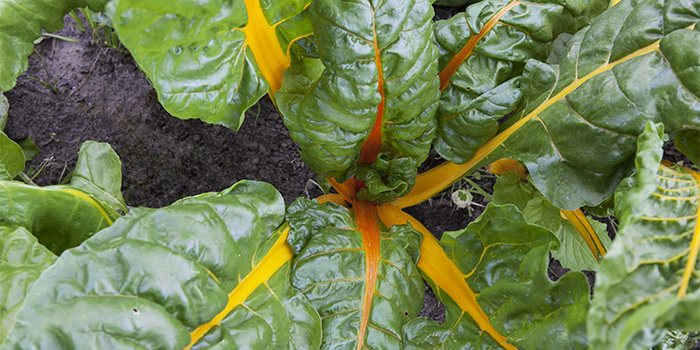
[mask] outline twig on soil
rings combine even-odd
[[[87,82],[91,75],[99,58],[103,52],[105,50],[101,49],[100,50],[97,56],[94,61],[88,73],[86,78],[78,85],[79,86],[69,93],[69,96],[71,96],[76,92],[82,88]]]

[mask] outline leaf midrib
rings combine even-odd
[[[291,60],[280,47],[275,30],[275,25],[270,26],[264,16],[259,0],[244,0],[248,16],[248,23],[242,30],[245,34],[245,43],[252,51],[258,66],[263,76],[270,86],[271,98],[274,93],[280,89],[282,82],[282,73],[291,65]]]
[[[698,254],[700,250],[700,199],[696,211],[696,217],[693,237],[690,246],[690,250],[687,263],[683,275],[678,293],[678,297],[681,298],[686,295],[688,286],[698,258]],[[684,168],[693,178],[700,186],[700,174],[688,168]]]
[[[359,163],[364,164],[369,164],[375,162],[381,147],[382,127],[385,103],[383,70],[382,72],[381,51],[379,48],[376,27],[376,17],[372,24],[373,36],[373,46],[375,54],[375,61],[378,73],[378,91],[381,97],[381,101],[377,107],[377,115],[370,133],[367,139],[361,147]],[[372,14],[375,18],[375,12],[373,8]]]
[[[440,90],[443,91],[450,83],[450,79],[465,60],[473,53],[473,49],[478,43],[499,21],[502,17],[514,7],[522,1],[520,0],[516,0],[502,8],[490,18],[488,22],[483,26],[480,32],[470,38],[462,48],[449,62],[439,75],[440,81]]]
[[[357,223],[363,239],[363,249],[365,252],[365,286],[364,295],[362,303],[362,310],[360,328],[358,333],[356,350],[361,350],[364,346],[364,341],[371,311],[372,301],[375,291],[380,255],[380,236],[377,207],[372,203],[365,201],[356,201],[354,205]]]
[[[236,307],[244,302],[253,291],[259,286],[263,284],[285,264],[295,256],[287,242],[287,238],[290,229],[288,225],[282,232],[273,246],[261,260],[238,284],[228,295],[228,302],[225,308],[209,322],[198,327],[190,333],[191,339],[191,343],[182,350],[188,350],[209,332],[212,328],[216,326]]]
[[[440,166],[418,175],[414,186],[409,194],[396,200],[392,204],[400,209],[417,204],[428,199],[459,179],[483,160],[506,141],[509,137],[528,122],[534,119],[555,103],[563,100],[579,87],[592,78],[610,70],[619,64],[653,52],[658,52],[661,39],[654,42],[631,53],[613,62],[607,62],[581,78],[577,78],[553,96],[549,97],[537,107],[505,130],[488,140],[477,149],[472,159],[460,165],[449,162],[445,162]]]

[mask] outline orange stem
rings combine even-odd
[[[439,75],[441,92],[449,85],[451,76],[455,73],[458,68],[464,61],[469,56],[473,53],[473,49],[482,38],[491,30],[504,14],[511,10],[515,6],[521,2],[517,0],[505,6],[500,10],[485,24],[477,35],[472,36],[458,54],[454,56]]]
[[[365,252],[365,287],[362,310],[362,314],[356,350],[361,350],[364,346],[364,340],[371,310],[373,296],[376,283],[380,253],[380,233],[378,221],[377,207],[372,203],[365,201],[358,201],[354,203],[355,214],[358,226],[363,238],[363,248]]]
[[[374,41],[375,61],[378,72],[378,90],[381,96],[381,100],[378,106],[376,119],[367,140],[366,139],[361,148],[361,152],[359,162],[363,164],[369,164],[374,162],[381,148],[382,126],[385,101],[383,86],[384,85],[380,50],[377,45],[377,39],[376,28],[373,28],[374,34]]]
[[[486,332],[504,348],[508,350],[518,350],[513,345],[508,343],[508,339],[496,330],[483,310],[476,300],[476,295],[466,282],[464,275],[452,260],[448,258],[439,242],[433,236],[419,221],[391,204],[381,204],[378,209],[378,215],[385,226],[390,227],[394,225],[410,223],[414,229],[422,233],[423,237],[420,248],[420,258],[416,266],[425,274],[465,312],[475,321],[482,331]]]

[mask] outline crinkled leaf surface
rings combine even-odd
[[[664,339],[661,344],[660,350],[688,350],[688,343],[693,341],[693,338],[690,337],[688,333],[684,332],[676,331],[671,331],[666,334]]]
[[[16,78],[28,68],[28,56],[34,51],[34,40],[40,37],[42,29],[51,32],[57,31],[63,27],[63,16],[73,9],[80,7],[90,6],[92,9],[99,10],[103,7],[107,0],[2,0],[0,4],[0,90],[8,91],[16,85]]]
[[[645,133],[640,136],[636,162],[637,171],[632,186],[625,194],[616,209],[620,222],[620,230],[597,274],[595,294],[588,318],[588,333],[592,349],[634,349],[657,344],[663,340],[667,330],[700,331],[700,261],[697,254],[700,249],[700,172],[667,163],[660,163],[663,152],[660,128],[649,124]]]
[[[525,95],[518,111],[503,124],[499,133],[479,147],[474,157],[462,165],[449,163],[419,176],[411,193],[393,204],[401,208],[415,204],[438,192],[474,168],[502,158],[515,158],[526,164],[537,188],[558,208],[572,210],[585,205],[596,206],[611,195],[617,183],[631,171],[637,137],[647,121],[663,122],[668,133],[700,129],[699,77],[700,51],[691,49],[698,46],[700,35],[694,24],[700,19],[700,2],[681,0],[648,0],[644,1],[622,1],[594,19],[591,25],[578,32],[569,42],[567,55],[555,66],[531,60],[526,64],[520,85]]]
[[[183,349],[217,349],[230,347],[248,349],[309,349],[318,347],[320,340],[320,319],[303,295],[289,286],[289,276],[292,254],[287,245],[285,230],[278,228],[284,217],[284,200],[271,185],[255,182],[242,182],[225,191],[188,198],[161,209],[136,208],[109,228],[101,231],[78,247],[64,252],[50,269],[39,278],[26,299],[13,330],[2,349]]]
[[[647,0],[642,2],[623,1],[606,11],[573,37],[568,47],[568,54],[555,66],[530,60],[526,66],[521,84],[525,95],[520,109],[501,132],[481,147],[486,153],[499,148],[498,155],[519,159],[526,164],[538,189],[560,209],[574,209],[584,205],[595,205],[608,198],[617,183],[631,171],[637,139],[647,121],[661,122],[670,134],[686,129],[700,130],[700,69],[700,51],[693,49],[700,44],[700,31],[691,29],[700,18],[700,2],[678,0]]]
[[[82,144],[78,154],[78,160],[72,176],[70,184],[75,187],[80,188],[98,198],[114,210],[123,214],[128,211],[121,192],[121,163],[119,157],[109,144],[91,141],[87,141]]]
[[[24,170],[25,164],[25,157],[21,147],[7,136],[4,132],[0,131],[0,180],[10,181],[11,180]]]
[[[516,205],[529,223],[542,226],[548,229],[556,235],[560,242],[559,248],[552,251],[552,256],[561,262],[562,266],[574,270],[597,270],[599,266],[598,260],[571,221],[562,216],[561,211],[555,207],[535,189],[526,182],[521,181],[516,172],[508,172],[498,178],[494,186],[493,203],[501,205],[510,204]],[[604,249],[610,246],[610,238],[608,237],[605,224],[590,219],[588,220]]]
[[[297,38],[310,35],[310,27],[304,16],[299,19],[286,21],[296,16],[309,4],[306,0],[269,1],[249,0],[209,0],[196,2],[152,0],[117,0],[109,3],[107,11],[122,42],[129,50],[140,67],[152,82],[159,95],[159,100],[168,112],[181,119],[198,118],[210,123],[221,124],[236,130],[240,127],[247,109],[258,101],[269,90],[273,92],[280,88],[282,73],[289,65],[289,47]]]
[[[420,242],[420,234],[407,226],[397,226],[393,231],[380,233],[377,227],[378,237],[371,237],[371,233],[363,227],[361,219],[357,219],[360,226],[346,209],[331,203],[320,204],[299,198],[289,210],[298,214],[288,217],[294,230],[304,230],[308,243],[304,246],[294,262],[292,284],[304,293],[319,313],[323,322],[323,336],[322,349],[402,349],[405,341],[401,333],[402,326],[419,313],[422,307],[424,291],[423,283],[415,263]],[[317,216],[326,216],[322,219],[310,220],[304,218],[300,211],[292,208],[302,206]],[[290,242],[294,247],[298,243]]]
[[[519,349],[583,349],[587,347],[585,333],[585,317],[588,307],[589,289],[585,276],[577,272],[567,274],[555,283],[547,278],[548,254],[550,246],[557,246],[557,239],[545,228],[529,224],[514,205],[500,206],[489,203],[484,213],[464,230],[444,233],[441,242],[447,255],[463,274],[464,279],[476,295],[477,302],[488,316],[488,320],[499,333],[506,337],[509,345]],[[434,291],[446,308],[446,316],[444,324],[424,318],[417,318],[404,327],[404,335],[408,342],[407,349],[498,349],[502,348],[487,332],[483,332],[464,310],[438,285],[428,278]]]
[[[31,186],[15,182],[0,181],[0,225],[14,225],[24,227],[36,237],[40,243],[57,255],[69,248],[77,246],[98,231],[111,225],[120,215],[96,198],[81,190],[70,186],[53,186],[41,187]]]
[[[387,153],[386,161],[407,158],[411,171],[415,174],[417,166],[426,158],[434,135],[435,125],[434,114],[439,93],[437,75],[437,49],[433,39],[432,8],[427,0],[338,2],[334,0],[322,0],[311,3],[309,15],[317,40],[320,59],[295,61],[285,75],[283,88],[276,94],[277,103],[292,136],[302,149],[301,158],[320,175],[335,178],[341,182],[356,175],[358,170],[358,162],[364,164],[366,171],[379,173],[381,178],[403,179],[404,175],[382,173],[382,167],[373,164],[380,153]],[[388,184],[389,191],[411,189],[404,179],[402,185]],[[372,193],[363,198],[376,201]],[[395,197],[403,193],[391,193]]]
[[[498,120],[514,110],[521,98],[519,78],[526,60],[532,58],[544,61],[551,50],[552,43],[561,32],[573,33],[587,24],[608,6],[607,0],[577,1],[554,1],[486,0],[469,6],[465,12],[458,14],[447,20],[436,22],[435,29],[440,51],[440,74],[442,95],[438,112],[438,131],[434,145],[439,154],[445,158],[456,163],[463,163],[472,158],[479,146],[498,132]]]
[[[54,263],[56,256],[38,243],[35,237],[23,227],[4,226],[0,225],[0,344],[3,343],[12,325],[26,295],[35,281],[45,269]]]

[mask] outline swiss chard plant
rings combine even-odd
[[[224,191],[185,198],[161,209],[129,208],[122,197],[119,157],[105,144],[87,142],[82,147],[70,184],[37,188],[23,172],[26,160],[22,148],[0,132],[0,349],[604,349],[685,348],[687,339],[700,332],[700,174],[695,166],[700,157],[700,0],[482,0],[446,20],[434,21],[433,4],[427,0],[238,0],[166,1],[0,0],[0,89],[12,89],[41,30],[56,31],[69,10],[87,6],[109,20],[116,34],[152,83],[165,110],[179,118],[194,118],[239,129],[246,111],[266,93],[272,98],[307,164],[338,192],[313,199],[300,198],[288,207],[271,184],[243,180]],[[431,198],[471,172],[488,164],[499,177],[484,213],[460,231],[444,232],[439,241],[418,221],[402,210]],[[420,317],[426,281],[446,308],[443,322]],[[613,214],[620,228],[611,243],[604,225],[588,219],[586,212]],[[662,159],[664,143],[669,139],[693,162],[680,165]],[[574,271],[553,282],[547,275],[550,254]],[[445,159],[443,165],[418,173],[432,148]],[[585,275],[577,270],[597,271],[592,295]],[[0,130],[8,107],[0,93]]]

